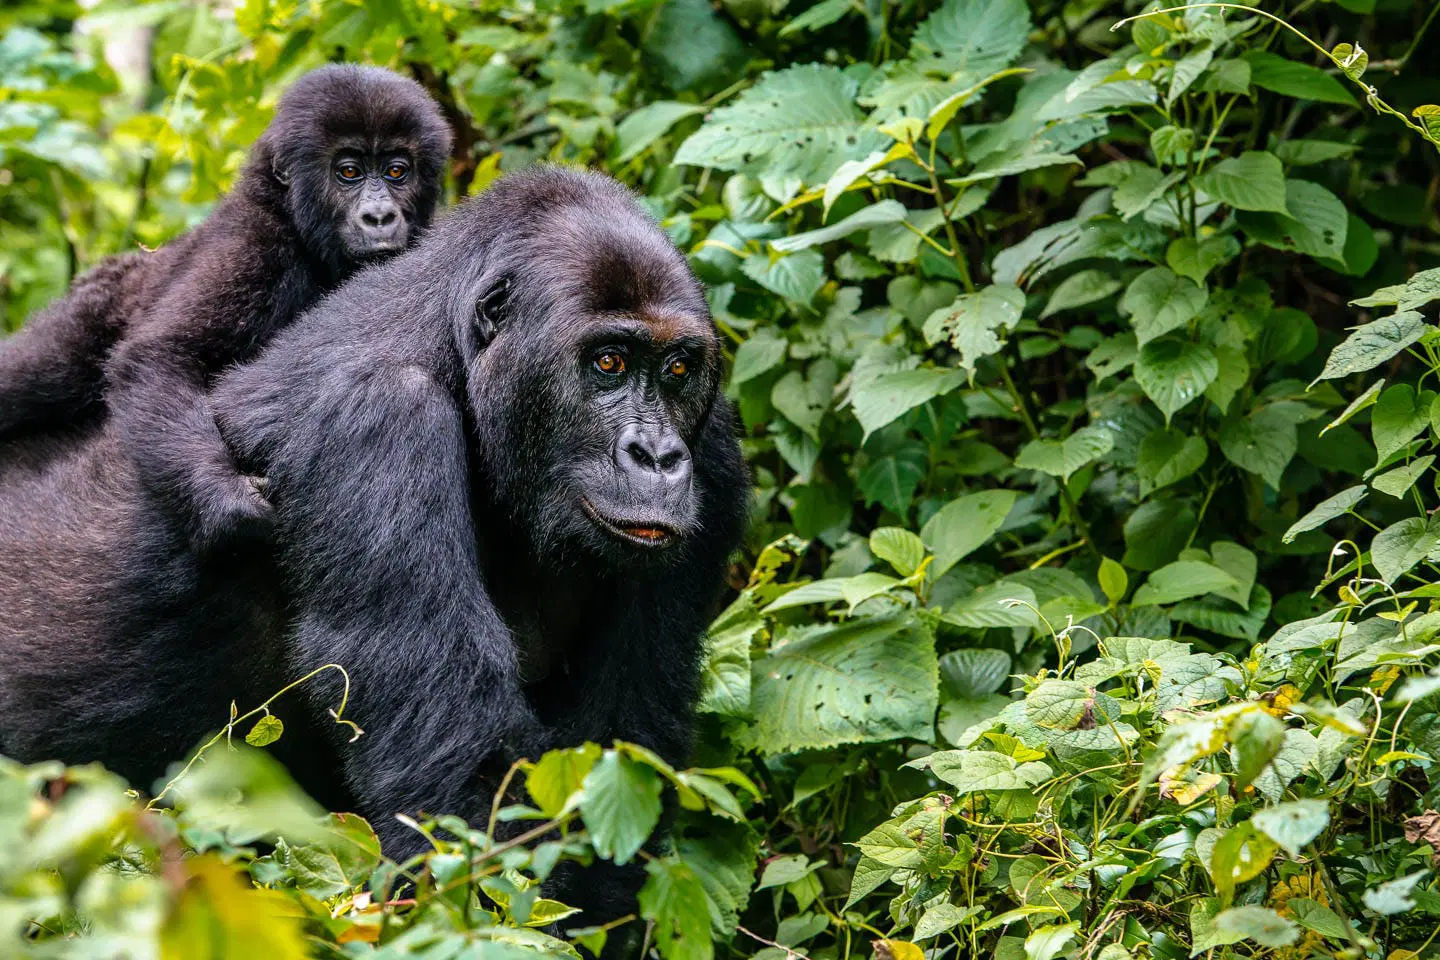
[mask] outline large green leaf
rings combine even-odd
[[[1167,425],[1175,413],[1203,394],[1215,380],[1219,371],[1219,363],[1215,353],[1207,346],[1173,337],[1166,337],[1143,344],[1134,367],[1134,378],[1164,415]]]
[[[1239,583],[1232,575],[1214,564],[1195,560],[1181,560],[1170,563],[1151,574],[1147,582],[1137,589],[1131,605],[1140,606],[1172,603],[1184,599],[1214,592],[1222,592],[1236,587]]]
[[[1078,469],[1108,454],[1114,445],[1113,437],[1106,427],[1091,425],[1076,431],[1062,441],[1039,439],[1030,441],[1017,455],[1015,462],[1016,468],[1037,470],[1067,480]]]
[[[1376,534],[1371,545],[1371,559],[1380,575],[1386,583],[1393,584],[1404,574],[1440,546],[1440,521],[1432,517],[1429,521],[1416,517],[1409,517],[1395,523]]]
[[[856,103],[858,83],[835,66],[804,64],[769,74],[731,103],[714,111],[703,126],[680,146],[674,162],[774,177],[796,177],[807,183],[822,184],[841,163],[887,149],[890,139],[869,127]]]
[[[1279,489],[1281,476],[1294,456],[1298,443],[1296,428],[1292,416],[1275,406],[1268,406],[1225,424],[1220,431],[1219,444],[1226,458],[1243,469],[1261,476],[1272,488]]]
[[[973,750],[954,750],[935,753],[907,765],[928,768],[941,780],[950,785],[957,796],[974,793],[1031,788],[1050,779],[1054,772],[1047,764],[1037,761],[1020,762],[1008,755],[989,751]]]
[[[657,772],[617,751],[606,752],[584,777],[581,815],[597,852],[618,863],[628,862],[640,849],[658,822],[661,810],[661,781]]]
[[[1016,491],[992,490],[962,496],[942,507],[921,529],[921,538],[935,556],[929,571],[931,579],[937,579],[963,558],[986,542],[1000,527],[1018,497]]]
[[[769,754],[830,747],[847,743],[883,741],[904,737],[925,740],[931,736],[937,705],[937,664],[932,632],[909,617],[860,619],[836,625],[798,629],[768,655],[755,661],[752,673],[752,725],[739,735],[749,747]]]
[[[861,210],[831,225],[778,239],[771,242],[771,247],[784,252],[793,252],[837,240],[855,232],[898,222],[906,218],[907,210],[896,200],[885,200]]]
[[[1419,340],[1429,327],[1420,312],[1407,311],[1372,321],[1358,327],[1339,345],[1333,350],[1317,380],[1332,379],[1369,370],[1390,359],[1407,347]]]
[[[964,374],[958,371],[924,367],[911,370],[901,371],[861,380],[852,388],[850,400],[853,411],[864,429],[866,437],[913,409],[964,384]]]
[[[710,907],[705,887],[688,864],[669,858],[652,858],[645,865],[647,879],[638,894],[637,900],[642,918],[653,922],[652,933],[662,956],[698,960],[709,960],[715,953],[710,933],[711,921]]]
[[[1251,238],[1276,248],[1305,254],[1315,258],[1344,264],[1350,217],[1344,205],[1333,193],[1316,183],[1291,179],[1285,183],[1285,204],[1288,214],[1264,212],[1240,212],[1236,218]]]
[[[824,283],[824,257],[816,250],[803,250],[793,254],[776,257],[771,257],[763,253],[756,253],[746,258],[741,267],[745,274],[766,289],[801,304],[809,304]]]
[[[946,0],[941,7],[924,20],[916,30],[912,42],[912,56],[923,63],[926,69],[947,74],[961,71],[977,79],[996,72],[1010,65],[1023,49],[1030,27],[1029,6],[1022,0]]]
[[[927,341],[933,344],[948,339],[960,354],[960,364],[972,377],[979,358],[997,353],[1002,347],[1000,336],[1012,329],[1018,321],[1025,305],[1025,295],[1019,288],[1009,284],[995,284],[974,293],[961,295],[950,305],[934,311],[924,322],[924,331]]]
[[[617,163],[625,163],[637,156],[667,132],[674,124],[687,117],[703,112],[703,108],[697,105],[665,100],[649,103],[630,114],[616,126]]]
[[[1141,274],[1132,281],[1122,298],[1121,305],[1129,314],[1140,346],[1184,325],[1199,314],[1209,300],[1206,289],[1191,280],[1177,275],[1167,267],[1154,267]]]
[[[1250,50],[1243,57],[1250,65],[1250,78],[1253,85],[1297,99],[1339,104],[1347,106],[1357,106],[1355,99],[1341,82],[1331,75],[1311,66],[1293,61],[1263,50]]]
[[[1286,185],[1282,165],[1279,159],[1272,154],[1262,151],[1247,151],[1238,157],[1222,160],[1194,179],[1194,185],[1212,198],[1240,210],[1270,211],[1287,214]]]

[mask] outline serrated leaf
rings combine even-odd
[[[1000,336],[1012,329],[1018,321],[1025,305],[1025,295],[1019,288],[1009,284],[994,284],[972,294],[962,294],[950,305],[934,311],[924,322],[926,341],[932,344],[948,339],[960,354],[960,365],[973,377],[976,362],[982,357],[997,353],[1002,347]]]
[[[755,722],[741,733],[740,740],[763,753],[774,754],[829,747],[847,743],[885,741],[904,737],[924,740],[931,736],[938,702],[936,657],[932,633],[905,618],[859,619],[835,625],[794,631],[787,642],[754,662],[752,673],[752,710]]]
[[[1030,11],[1024,0],[947,0],[916,28],[912,43],[912,56],[923,61],[927,69],[948,74],[960,72],[976,77],[985,77],[1009,66],[1023,49],[1030,27]]]
[[[1318,504],[1288,528],[1282,539],[1284,543],[1290,543],[1301,533],[1318,528],[1329,521],[1347,513],[1368,494],[1364,484],[1350,487]]]
[[[1346,339],[1332,351],[1321,374],[1316,381],[1336,378],[1369,370],[1390,359],[1407,347],[1419,340],[1429,328],[1420,312],[1407,311],[1378,319],[1354,329]]]
[[[1204,393],[1217,376],[1220,365],[1215,354],[1208,346],[1171,337],[1146,342],[1140,350],[1134,369],[1135,380],[1161,411],[1168,426],[1173,415]]]
[[[1192,281],[1177,275],[1167,267],[1154,267],[1142,273],[1132,281],[1122,298],[1121,305],[1128,312],[1140,346],[1171,331],[1183,326],[1200,313],[1208,301],[1207,290]]]
[[[1004,686],[1011,672],[1011,657],[1004,651],[991,648],[969,648],[949,652],[939,659],[940,674],[947,691],[953,698],[977,699],[996,692]]]
[[[1014,758],[997,752],[977,750],[952,750],[938,752],[906,765],[927,767],[940,779],[951,786],[956,796],[976,793],[1029,788],[1044,782],[1054,776],[1051,767],[1040,761],[1019,762]]]
[[[784,361],[788,348],[788,341],[777,335],[768,328],[761,328],[737,347],[730,380],[732,385],[749,381],[778,366]]]
[[[617,751],[606,751],[584,777],[580,813],[598,854],[622,864],[634,857],[658,823],[661,810],[661,779],[654,770]]]
[[[1067,480],[1074,472],[1106,455],[1113,448],[1114,440],[1110,432],[1104,427],[1093,425],[1078,430],[1062,441],[1039,439],[1030,441],[1021,450],[1013,463],[1017,468],[1037,470]]]

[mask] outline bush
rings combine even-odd
[[[711,629],[698,771],[675,772],[626,744],[547,756],[525,774],[535,806],[501,811],[484,827],[434,820],[435,852],[413,865],[388,865],[354,817],[323,819],[282,788],[295,837],[247,817],[281,776],[252,753],[233,758],[218,744],[177,785],[170,813],[128,802],[103,772],[6,769],[0,811],[0,935],[36,955],[196,954],[200,927],[255,930],[247,946],[324,956],[467,956],[572,949],[536,931],[563,911],[532,884],[560,858],[649,856],[640,913],[661,956],[1073,958],[1307,956],[1403,959],[1440,954],[1440,587],[1437,348],[1440,113],[1423,48],[1436,11],[1362,0],[1277,14],[1226,3],[1184,8],[1011,0],[786,4],[744,0],[453,5],[425,0],[294,5],[248,0],[233,11],[105,0],[78,34],[53,3],[1,13],[0,210],[25,229],[0,251],[6,322],[13,327],[96,257],[184,230],[225,187],[285,81],[327,57],[369,60],[410,71],[438,96],[460,135],[451,188],[460,197],[539,157],[601,166],[635,186],[701,275],[734,357],[730,380],[757,486],[753,541],[735,567],[736,596]],[[92,54],[97,34],[152,22],[158,82],[138,94]],[[664,855],[636,854],[665,782],[686,810]],[[522,844],[496,839],[496,823],[530,818],[547,827]],[[246,788],[248,804],[209,802],[205,777]],[[416,895],[391,897],[401,866]]]

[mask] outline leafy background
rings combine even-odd
[[[516,768],[530,803],[496,809],[486,824],[422,821],[434,851],[403,865],[385,860],[363,820],[316,811],[259,749],[283,732],[264,704],[236,718],[151,801],[98,770],[0,764],[0,942],[6,955],[83,957],[572,955],[632,929],[660,956],[1084,958],[1410,958],[1440,955],[1440,606],[1437,472],[1440,269],[1436,5],[1384,0],[1171,10],[1105,1],[593,0],[515,5],[427,0],[207,4],[106,0],[91,8],[23,2],[0,11],[0,317],[13,330],[97,258],[184,231],[224,192],[286,82],[330,58],[376,62],[413,74],[440,100],[459,137],[449,185],[456,199],[540,158],[599,167],[632,184],[705,280],[726,344],[756,490],[752,539],[732,569],[731,603],[712,628],[696,769],[676,771],[629,744],[577,747]],[[635,918],[559,938],[567,907],[539,896],[538,879],[592,858],[643,862],[647,878]],[[643,849],[665,795],[681,810],[669,844]]]

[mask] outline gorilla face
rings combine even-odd
[[[413,162],[406,143],[382,143],[372,150],[357,143],[341,145],[335,152],[331,166],[332,176],[327,195],[335,230],[351,259],[362,260],[403,250],[410,241],[416,201],[411,183]]]

